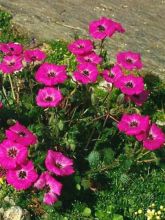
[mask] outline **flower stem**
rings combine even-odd
[[[101,40],[100,47],[100,55],[102,55],[103,47],[104,49],[104,42],[106,38],[105,38]]]
[[[12,80],[10,75],[8,75],[9,80],[11,88],[12,95],[14,100],[16,100],[16,98],[15,94]]]

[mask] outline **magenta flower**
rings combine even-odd
[[[102,62],[102,58],[94,52],[91,52],[91,53],[83,55],[78,55],[76,58],[76,60],[80,63],[88,62],[96,65],[101,63]]]
[[[0,51],[1,51],[6,55],[18,55],[22,54],[23,50],[23,46],[21,44],[13,42],[9,42],[11,43],[0,43]]]
[[[12,185],[16,190],[23,190],[27,189],[32,186],[32,185],[36,180],[38,177],[38,175],[34,168],[32,161],[28,161],[27,164],[21,165],[16,168],[17,169],[8,170],[7,173],[6,177],[8,184]]]
[[[130,51],[123,51],[125,52],[121,52],[117,54],[117,63],[122,67],[128,70],[139,69],[141,69],[143,66],[141,59],[141,55],[138,53],[137,53]]]
[[[13,55],[11,56],[6,56],[4,57],[2,62],[0,64],[0,71],[1,71],[5,74],[11,74],[18,71],[21,71],[23,67],[22,61],[22,57],[20,56]]]
[[[123,77],[123,73],[121,69],[118,65],[114,65],[111,69],[108,69],[104,70],[102,74],[103,74],[103,78],[108,82],[110,83],[114,83],[115,85],[116,81],[117,81],[121,80],[119,79],[122,75]]]
[[[146,90],[142,91],[140,94],[136,95],[128,96],[126,98],[131,100],[132,101],[138,106],[142,106],[143,104],[147,99],[149,95],[149,92]]]
[[[46,193],[44,195],[44,200],[43,200],[45,204],[50,205],[54,204],[58,199],[59,198],[57,196],[61,195],[62,185],[61,183],[51,176],[48,172],[43,172],[45,173],[42,173],[37,181],[35,182],[34,187],[36,187],[38,189],[45,189]]]
[[[45,63],[40,66],[35,75],[35,78],[37,82],[45,84],[47,86],[51,86],[62,83],[67,79],[66,66],[64,65],[58,65],[47,63]]]
[[[101,17],[99,20],[95,20],[90,23],[89,26],[89,32],[92,37],[96,39],[102,40],[106,38],[106,37],[110,37],[116,32],[121,32],[121,33],[125,32],[125,30],[120,23],[118,23],[112,20],[105,17]]]
[[[77,81],[82,84],[96,83],[95,82],[97,81],[98,73],[99,75],[96,65],[89,63],[82,63],[77,66],[77,70],[73,73],[73,75],[76,81]]]
[[[38,106],[45,108],[54,107],[58,106],[61,101],[63,97],[60,90],[52,87],[46,87],[44,88],[39,90],[39,91],[36,98],[36,102]]]
[[[139,77],[135,76],[132,74],[129,75],[121,76],[117,82],[116,81],[115,86],[121,90],[124,94],[129,95],[137,95],[143,92],[144,90],[144,84],[143,77]]]
[[[6,129],[6,135],[8,139],[16,142],[25,146],[27,146],[32,145],[37,143],[37,138],[35,134],[34,134],[24,126],[22,125],[18,122],[16,122],[15,125],[11,126],[7,131]]]
[[[146,132],[149,127],[149,117],[147,116],[143,116],[138,114],[134,114],[128,115],[130,114],[124,114],[121,119],[119,123],[118,124],[118,128],[120,131],[125,133],[126,134],[131,136],[140,134],[141,133]]]
[[[29,63],[37,61],[43,61],[46,57],[46,56],[45,52],[44,52],[39,49],[35,49],[33,50],[25,50],[24,53],[24,58],[27,63]]]
[[[68,45],[68,50],[72,53],[76,55],[82,55],[86,54],[90,52],[92,52],[93,48],[94,50],[93,42],[91,40],[83,39],[79,39],[77,40],[72,43]]]
[[[73,160],[68,158],[69,157],[64,156],[61,152],[57,152],[50,150],[48,150],[48,153],[45,160],[45,165],[48,170],[49,171],[59,176],[66,176],[70,175],[74,173],[73,164]]]
[[[145,139],[144,138],[144,137],[143,136],[144,141],[143,139],[143,146],[147,149],[152,151],[153,150],[159,149],[165,142],[165,135],[162,131],[156,124],[152,124],[148,132],[147,131],[147,135]]]
[[[25,162],[27,158],[28,154],[28,152],[27,147],[23,146],[22,144],[16,143],[10,140],[4,140],[0,145],[0,157],[1,165],[6,169],[11,169],[16,168],[18,164],[21,164]]]

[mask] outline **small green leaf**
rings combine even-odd
[[[124,220],[123,216],[122,216],[118,214],[114,214],[113,219],[111,220]]]
[[[89,217],[91,214],[91,209],[87,207],[83,210],[83,211],[82,215],[86,217]]]
[[[90,165],[91,166],[95,166],[99,163],[100,159],[100,155],[98,151],[92,151],[88,156],[88,158],[87,159]]]

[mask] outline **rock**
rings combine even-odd
[[[3,220],[30,220],[30,215],[28,211],[27,210],[23,210],[21,207],[17,206],[13,206],[11,207],[5,211],[3,216]]]
[[[88,25],[90,21],[98,18],[101,16],[105,16],[113,18],[117,21],[122,23],[126,30],[126,34],[118,34],[108,41],[107,47],[112,58],[114,58],[117,51],[122,50],[130,50],[142,53],[142,56],[146,70],[160,76],[161,78],[165,80],[165,67],[164,69],[165,58],[164,54],[165,36],[164,22],[165,18],[165,0],[147,0],[143,1],[135,0],[82,0],[72,0],[58,1],[46,0],[42,1],[38,0],[0,0],[0,8],[4,9],[12,13],[14,26],[18,28],[18,31],[25,32],[32,38],[36,38],[42,41],[59,39],[64,40],[73,40],[75,35],[78,35],[84,37],[88,36]]]

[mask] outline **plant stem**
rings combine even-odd
[[[102,55],[103,47],[104,49],[104,42],[106,38],[105,38],[101,40],[100,47],[100,55]]]
[[[16,98],[15,94],[12,80],[10,75],[8,75],[9,80],[11,88],[13,99],[16,100]]]
[[[7,96],[6,91],[3,85],[2,86],[2,93],[4,97],[7,102],[8,106],[10,106]]]

